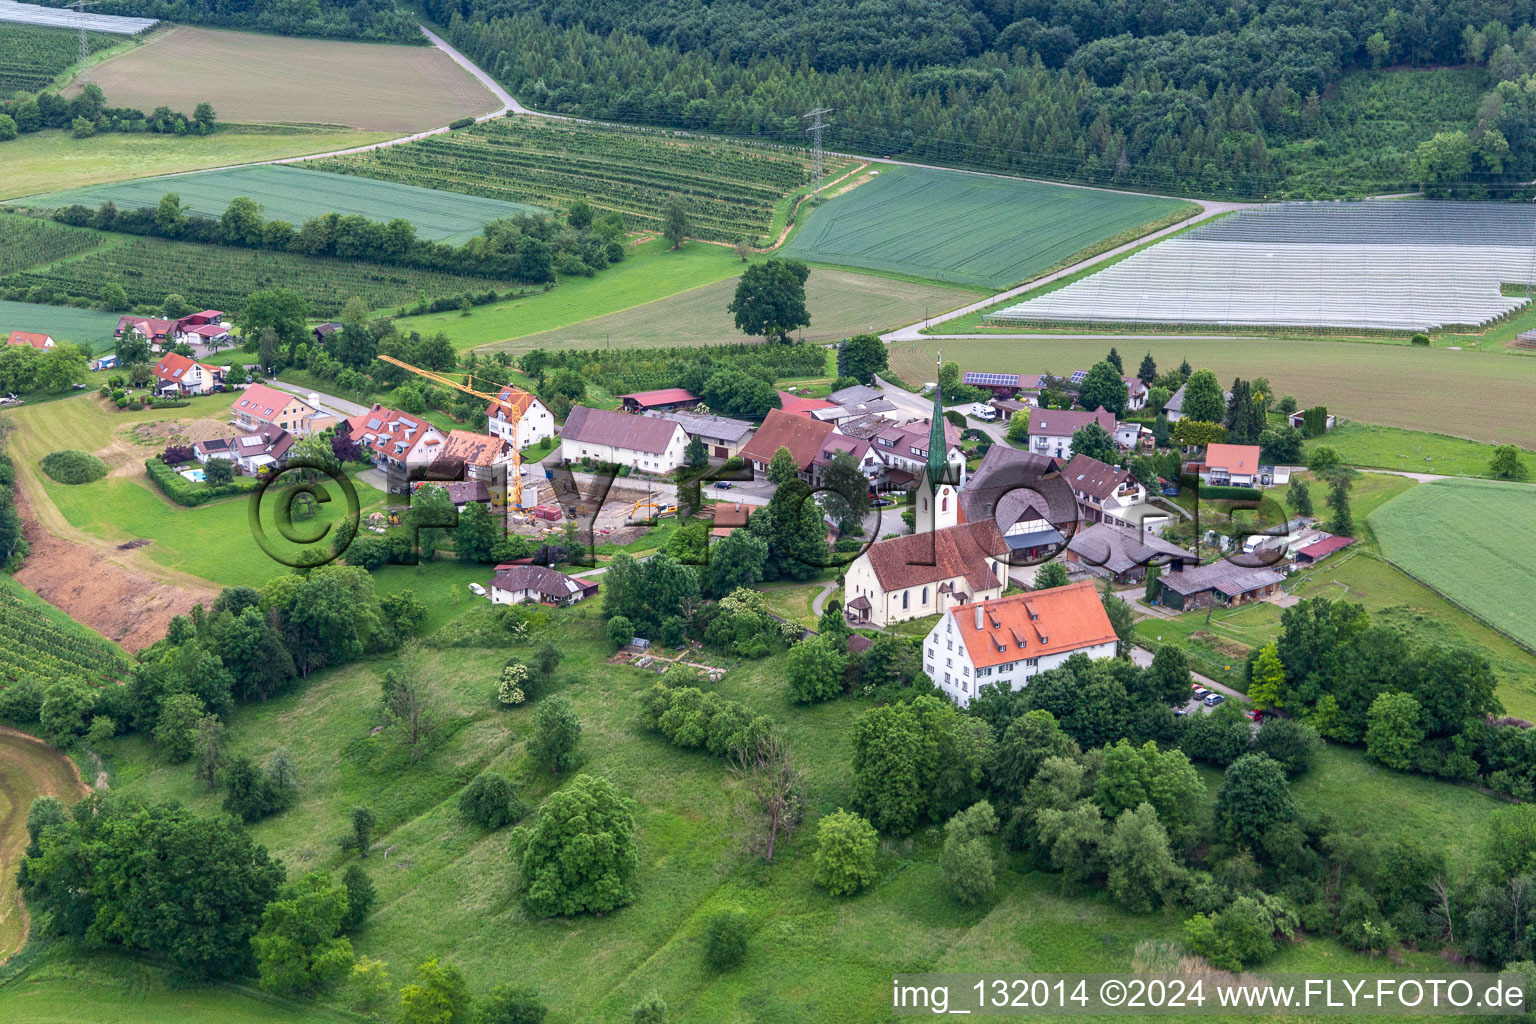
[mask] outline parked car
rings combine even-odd
[[[718,481],[715,486],[720,489],[731,489],[734,485],[729,481]]]
[[[1224,695],[1212,692],[1205,696],[1203,702],[1208,707],[1215,707],[1222,703],[1226,699]]]
[[[1211,692],[1210,690],[1198,684],[1192,685],[1192,692],[1195,699],[1201,699]]]
[[[876,499],[871,502],[871,506],[875,508],[884,508],[893,506],[894,502],[883,498],[879,499]]]
[[[1257,709],[1253,709],[1246,712],[1247,717],[1252,721],[1257,722],[1262,722],[1265,717],[1264,711]]]
[[[474,594],[478,596],[485,596],[486,592],[485,588],[481,585],[477,583],[470,583],[467,588]]]

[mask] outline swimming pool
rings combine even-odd
[[[189,480],[195,482],[205,482],[205,474],[203,469],[193,469],[191,470],[185,470],[181,471],[180,475]]]

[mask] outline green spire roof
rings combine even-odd
[[[941,393],[941,389],[936,383],[934,391],[934,402],[932,411],[927,464],[928,479],[935,487],[949,475],[949,467],[947,461],[947,441],[945,432]]]

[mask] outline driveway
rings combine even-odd
[[[1215,681],[1198,673],[1190,672],[1193,680],[1208,689],[1217,691],[1231,698],[1246,700],[1245,695],[1235,689]],[[1153,654],[1144,648],[1138,646],[1132,648],[1132,662],[1139,666],[1144,667],[1151,666],[1153,659]]]
[[[276,379],[271,379],[265,382],[272,387],[307,399],[313,394],[324,410],[349,417],[364,414],[369,408],[354,402],[324,393],[318,392]]]

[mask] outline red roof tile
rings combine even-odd
[[[977,630],[975,603],[950,610],[974,667],[986,667],[1054,654],[1062,654],[1114,641],[1117,637],[1091,580],[1056,588],[1029,592],[981,602],[982,626]]]
[[[763,463],[769,463],[779,447],[786,447],[795,458],[797,467],[803,471],[808,468],[819,452],[824,441],[835,429],[833,424],[814,420],[808,417],[777,409],[770,411],[763,424],[742,450],[742,458]]]

